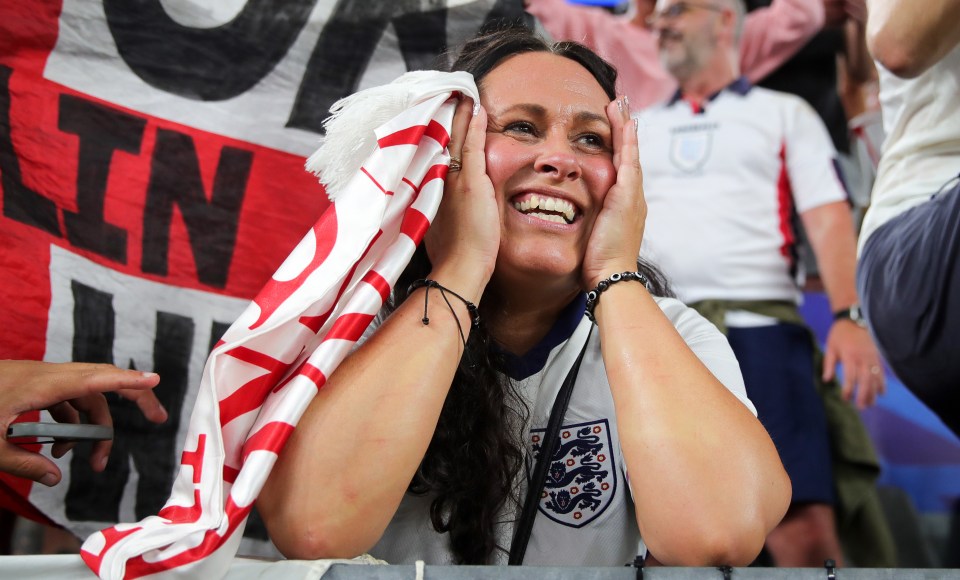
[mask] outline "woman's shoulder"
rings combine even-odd
[[[722,335],[716,327],[694,309],[688,306],[676,298],[655,296],[655,301],[677,330],[686,338],[688,334],[693,335],[704,333]]]

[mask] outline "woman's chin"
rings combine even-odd
[[[566,282],[572,285],[579,285],[581,261],[571,256],[567,256],[554,252],[525,252],[518,255],[503,256],[505,250],[501,248],[501,254],[498,259],[495,276],[502,279],[510,279],[515,284],[531,285],[556,288],[556,284]]]

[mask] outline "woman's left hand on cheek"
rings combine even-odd
[[[594,224],[584,260],[583,271],[584,283],[588,289],[593,288],[597,282],[614,273],[635,270],[644,228],[647,209],[642,187],[642,171],[640,165],[636,121],[630,118],[629,108],[624,96],[608,104],[606,111],[611,124],[613,139],[613,162],[617,180],[607,193]]]

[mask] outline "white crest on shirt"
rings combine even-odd
[[[560,429],[558,446],[547,470],[546,481],[540,500],[539,511],[555,522],[579,529],[594,520],[611,504],[617,488],[617,476],[609,425],[606,419],[601,420],[565,426]],[[539,457],[545,429],[531,429],[530,436],[534,460]]]
[[[691,130],[682,130],[672,131],[670,150],[670,159],[674,166],[684,172],[690,173],[699,171],[710,157],[712,146],[713,131],[711,127],[700,125],[704,128],[682,128]]]

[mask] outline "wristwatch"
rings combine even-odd
[[[833,320],[837,321],[845,319],[849,320],[862,327],[866,327],[866,321],[863,317],[860,308],[859,304],[854,304],[848,308],[838,311],[833,314]]]

